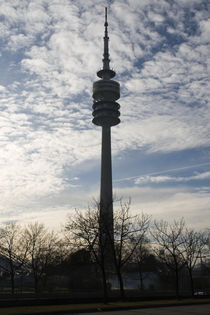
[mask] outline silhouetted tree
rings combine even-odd
[[[197,263],[199,258],[203,256],[205,250],[208,242],[208,234],[204,232],[197,232],[192,229],[188,229],[186,228],[182,236],[182,245],[181,254],[185,263],[186,266],[189,273],[190,282],[191,290],[192,295],[194,295],[194,286],[193,275],[193,271]]]
[[[168,268],[175,272],[175,281],[176,295],[178,298],[180,294],[179,291],[179,274],[181,270],[185,264],[185,260],[183,260],[183,253],[185,250],[183,247],[183,233],[185,225],[183,218],[170,224],[166,221],[160,220],[162,221],[154,221],[154,226],[151,232],[155,242],[154,250],[160,260],[166,264]]]
[[[151,251],[149,247],[149,239],[145,237],[146,238],[142,238],[142,239],[139,243],[135,251],[133,256],[132,261],[137,264],[140,281],[140,290],[143,291],[144,289],[144,275],[145,263],[148,262],[149,258],[155,256],[151,256]],[[149,267],[153,268],[155,267],[151,266]],[[150,269],[149,271],[151,271]],[[156,264],[156,261],[155,262]]]
[[[7,259],[9,263],[9,267],[7,271],[9,273],[11,282],[11,293],[14,294],[15,290],[15,276],[20,273],[23,272],[23,269],[27,263],[27,256],[29,248],[29,245],[27,241],[24,237],[23,235],[23,231],[21,227],[15,223],[11,223],[2,227],[0,230],[0,253]]]
[[[39,287],[40,281],[46,280],[49,268],[49,267],[55,260],[57,256],[57,251],[59,245],[57,235],[53,232],[49,233],[45,226],[36,222],[28,225],[24,232],[24,236],[27,241],[29,245],[28,257],[27,257],[30,264],[34,279],[34,284],[35,292],[38,293],[39,291]]]
[[[93,260],[97,263],[100,268],[102,276],[104,299],[105,303],[107,301],[108,297],[107,274],[105,264],[105,250],[106,244],[100,242],[101,238],[100,237],[100,230],[99,228],[100,224],[99,207],[97,203],[97,206],[92,209],[89,207],[87,211],[80,211],[76,210],[74,215],[68,217],[67,222],[65,226],[66,236],[68,243],[75,248],[75,250],[85,249],[90,252]]]
[[[115,212],[114,217],[114,242],[113,244],[114,262],[118,279],[120,286],[121,297],[123,300],[125,296],[123,278],[122,273],[123,269],[135,254],[137,250],[145,240],[147,231],[149,227],[150,221],[150,216],[144,214],[136,215],[132,215],[130,209],[130,199],[128,202],[120,203],[120,208]]]
[[[75,248],[78,249],[86,248],[91,252],[94,260],[100,267],[102,273],[104,296],[105,302],[108,297],[108,289],[107,285],[108,275],[110,271],[110,265],[112,264],[116,271],[120,286],[121,297],[124,298],[124,288],[122,274],[122,270],[132,257],[137,247],[144,237],[149,226],[150,217],[144,214],[131,216],[130,211],[130,200],[129,202],[120,204],[119,210],[116,210],[114,216],[114,236],[110,234],[110,227],[106,225],[106,220],[103,220],[103,233],[106,233],[106,237],[101,237],[100,213],[100,207],[97,202],[95,209],[89,209],[86,211],[76,211],[75,215],[69,217],[65,227],[67,234],[69,243],[73,243]],[[105,255],[109,254],[109,259],[105,259]],[[107,253],[107,248],[109,248],[112,253]]]

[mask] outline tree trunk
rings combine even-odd
[[[104,266],[101,266],[102,274],[103,287],[104,299],[104,300],[105,305],[108,301],[108,294],[107,285],[106,272]]]
[[[117,268],[117,275],[120,287],[120,295],[122,300],[126,299],[125,298],[125,296],[124,285],[122,275],[120,268]]]
[[[11,278],[11,294],[14,295],[15,291],[15,279],[14,272],[11,272],[10,276]]]
[[[176,281],[175,279],[176,283],[176,297],[179,298],[180,297],[179,286],[179,271],[177,265],[175,271],[175,275]]]
[[[194,296],[194,282],[192,273],[192,269],[190,268],[188,268],[190,280],[191,292],[192,296]]]
[[[10,258],[10,272],[11,288],[11,294],[14,295],[15,291],[15,275],[13,263],[11,257]]]
[[[138,267],[140,282],[140,290],[143,291],[144,287],[143,282],[143,278],[142,274],[141,263],[138,263]]]
[[[40,293],[38,291],[38,277],[35,273],[34,275],[34,286],[35,294],[36,294]]]

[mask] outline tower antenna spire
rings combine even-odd
[[[105,26],[108,26],[107,19],[107,7],[105,7]]]
[[[104,24],[105,28],[104,45],[104,53],[103,57],[104,55],[103,64],[103,70],[108,70],[110,69],[109,62],[110,62],[109,55],[109,43],[108,30],[107,13],[107,7],[105,7],[105,22]]]

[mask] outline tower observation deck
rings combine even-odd
[[[107,8],[105,8],[105,25],[104,45],[103,64],[103,68],[97,72],[97,76],[101,79],[93,83],[93,97],[94,101],[93,106],[93,118],[92,122],[97,125],[102,127],[102,137],[101,160],[101,177],[100,200],[100,228],[103,234],[109,234],[109,239],[113,237],[113,205],[112,182],[112,172],[111,149],[111,127],[119,124],[120,120],[119,118],[120,114],[119,110],[121,106],[116,102],[120,97],[120,84],[112,79],[117,74],[110,68],[108,26],[107,17]]]

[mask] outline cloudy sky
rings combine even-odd
[[[184,216],[188,224],[198,228],[210,228],[210,106],[209,101],[210,87],[209,83],[210,63],[209,57],[210,35],[210,6],[208,0],[116,0],[112,1],[90,0],[0,0],[0,222],[5,223],[12,220],[25,223],[33,221],[43,222],[50,227],[57,228],[65,221],[66,215],[76,208],[84,209],[95,199],[99,198],[101,128],[92,124],[92,83],[97,80],[96,73],[102,66],[104,23],[104,6],[108,6],[111,67],[117,72],[116,80],[121,83],[121,124],[112,129],[113,175],[114,192],[117,197],[132,198],[132,211],[143,211],[157,218],[170,220]]]

